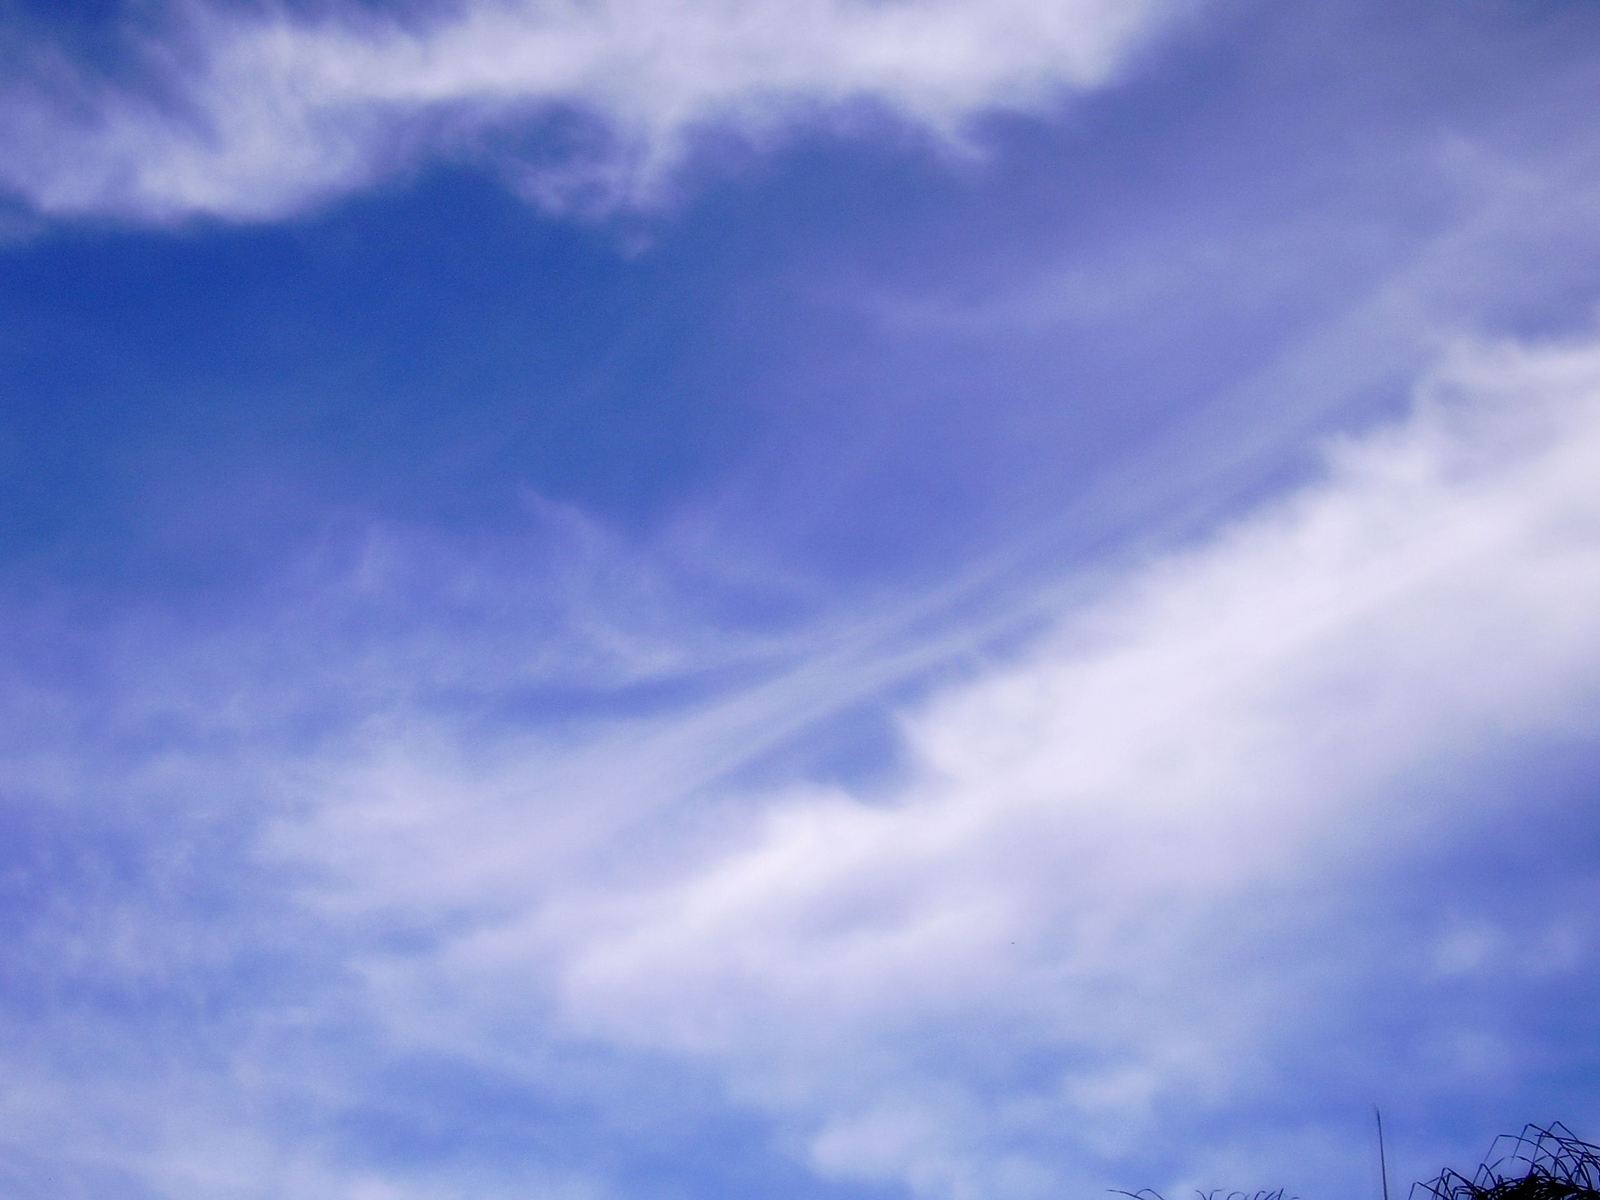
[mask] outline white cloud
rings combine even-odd
[[[463,970],[516,970],[531,938],[557,957],[565,1019],[587,1035],[716,1063],[735,1093],[795,1123],[820,1170],[907,1182],[929,1197],[1038,1195],[1051,1171],[1013,1147],[1049,1127],[1072,1130],[1077,1155],[1114,1150],[1179,1101],[1201,1108],[1239,1091],[1294,1017],[1340,936],[1311,912],[1338,906],[1352,863],[1396,863],[1466,819],[1463,804],[1511,812],[1515,797],[1478,795],[1467,776],[1540,736],[1592,737],[1600,702],[1600,345],[1564,349],[1464,351],[1425,387],[1410,420],[1333,446],[1327,479],[1190,549],[1138,568],[1017,660],[947,689],[903,718],[909,765],[900,783],[870,796],[823,790],[765,800],[765,817],[661,883],[620,898],[612,890],[460,949]],[[996,1078],[1032,1065],[1030,1082],[996,1087]],[[1506,1031],[1456,1032],[1500,1045]]]
[[[957,139],[974,118],[999,110],[1036,110],[1106,81],[1141,42],[1169,21],[1181,0],[994,0],[980,5],[944,0],[674,0],[478,0],[422,20],[386,20],[369,14],[300,19],[207,13],[168,33],[146,56],[164,78],[160,97],[91,78],[58,57],[36,56],[31,72],[5,89],[3,136],[8,149],[0,180],[41,212],[169,220],[200,214],[252,220],[288,213],[403,170],[428,155],[489,154],[530,197],[550,206],[610,207],[655,201],[697,134],[711,129],[757,143],[798,123],[849,121],[864,105],[944,139]],[[576,112],[578,125],[555,120]]]
[[[1409,419],[1333,445],[1324,479],[1198,541],[1107,575],[1093,599],[1059,609],[1049,634],[940,687],[901,715],[901,773],[870,790],[820,785],[716,796],[729,769],[908,671],[901,632],[793,637],[720,650],[763,669],[663,709],[532,735],[518,722],[462,723],[434,709],[432,691],[512,692],[523,673],[559,681],[601,670],[609,687],[680,670],[703,654],[675,585],[684,564],[651,558],[636,592],[603,585],[638,555],[564,513],[545,513],[553,548],[462,556],[392,538],[308,571],[279,597],[294,620],[127,661],[116,760],[89,754],[166,837],[173,794],[272,832],[271,850],[318,875],[293,905],[253,854],[169,866],[183,896],[185,872],[227,871],[255,915],[303,952],[310,1036],[268,996],[213,1036],[265,1072],[220,1166],[204,1154],[205,1102],[155,1134],[106,1097],[73,1144],[177,1195],[204,1193],[224,1165],[239,1196],[287,1138],[271,1113],[323,1088],[316,1112],[359,1107],[371,1068],[331,1050],[350,1026],[372,1040],[351,1055],[447,1054],[561,1097],[565,1088],[616,1107],[652,1104],[583,1077],[613,1060],[679,1063],[772,1120],[779,1139],[821,1174],[883,1180],[941,1200],[1044,1196],[1147,1183],[1250,1184],[1242,1165],[1336,1164],[1338,1143],[1321,1124],[1239,1145],[1216,1115],[1319,1056],[1385,944],[1364,945],[1355,875],[1408,861],[1459,823],[1521,802],[1475,783],[1551,735],[1592,744],[1600,684],[1600,343],[1566,347],[1465,349],[1426,384]],[[1426,987],[1458,987],[1518,936],[1517,972],[1538,984],[1595,967],[1595,929],[1579,908],[1547,916],[1531,941],[1495,913],[1445,912],[1411,947]],[[1341,1041],[1342,1071],[1432,1069],[1461,1089],[1514,1059],[1524,1030],[1483,1007],[1370,1064],[1363,1046]],[[205,935],[238,942],[238,913],[183,923],[163,908],[128,946],[141,965],[172,953],[179,977],[211,978]],[[1183,1160],[1180,1179],[1132,1176],[1153,1130],[1184,1120],[1211,1158]],[[299,696],[346,687],[352,712],[312,746],[282,744]],[[148,711],[197,732],[192,746],[150,757],[135,735]],[[390,658],[347,629],[408,630],[396,594],[426,617]],[[360,1179],[311,1158],[284,1167],[283,1180]],[[42,924],[41,973],[76,915]],[[209,1054],[193,1086],[213,1095]],[[413,1178],[365,1181],[423,1193]],[[139,1155],[158,1133],[159,1162]]]

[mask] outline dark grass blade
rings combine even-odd
[[[1600,1148],[1576,1137],[1566,1126],[1558,1122],[1546,1127],[1528,1124],[1519,1135],[1497,1138],[1483,1164],[1471,1179],[1447,1168],[1431,1182],[1414,1185],[1410,1200],[1600,1200]]]
[[[1208,1192],[1197,1190],[1195,1194],[1198,1200],[1298,1200],[1298,1197],[1286,1197],[1284,1189],[1263,1190],[1252,1193],[1237,1190],[1225,1192],[1220,1189],[1214,1189]],[[1166,1200],[1160,1193],[1148,1187],[1135,1192],[1112,1188],[1112,1194],[1127,1197],[1131,1200]]]
[[[1577,1138],[1564,1124],[1557,1122],[1546,1127],[1529,1123],[1520,1134],[1497,1137],[1483,1163],[1470,1178],[1447,1168],[1430,1182],[1413,1184],[1408,1200],[1600,1200],[1600,1147]],[[1217,1190],[1195,1193],[1199,1200],[1286,1200],[1284,1190],[1250,1192]],[[1148,1188],[1137,1191],[1114,1189],[1113,1194],[1132,1200],[1164,1200],[1160,1193]],[[1386,1161],[1383,1165],[1383,1200],[1388,1200]],[[1380,1113],[1379,1120],[1380,1158],[1384,1157]]]

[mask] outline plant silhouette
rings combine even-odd
[[[1447,1168],[1431,1182],[1413,1185],[1410,1200],[1600,1200],[1600,1147],[1577,1138],[1566,1126],[1558,1122],[1546,1127],[1528,1124],[1520,1134],[1500,1137],[1492,1146],[1485,1162],[1470,1179]]]
[[[1600,1147],[1579,1138],[1561,1122],[1545,1126],[1528,1123],[1520,1134],[1497,1137],[1483,1163],[1470,1178],[1447,1168],[1431,1181],[1413,1184],[1408,1200],[1600,1200]],[[1251,1192],[1196,1191],[1197,1200],[1298,1200],[1281,1190]],[[1115,1189],[1113,1193],[1134,1200],[1164,1200],[1160,1193],[1148,1188],[1136,1192]]]

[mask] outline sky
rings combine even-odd
[[[1283,1187],[1306,1200],[1380,1196],[1373,1106],[1383,1111],[1392,1180],[1472,1167],[1495,1135],[1554,1119],[1600,1141],[1600,4],[1570,0],[212,0],[2,0],[0,18],[0,1194],[12,1200],[1008,1200]]]

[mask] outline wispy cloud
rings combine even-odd
[[[101,79],[61,55],[37,50],[4,91],[5,186],[41,212],[167,221],[198,214],[252,220],[290,213],[442,156],[490,161],[527,196],[550,207],[602,209],[657,202],[698,136],[709,133],[757,145],[799,126],[848,124],[876,113],[950,144],[985,113],[1039,109],[1106,82],[1134,50],[1184,6],[1173,0],[959,3],[925,0],[878,4],[839,0],[752,4],[479,0],[401,21],[373,15],[290,17],[186,9],[144,46],[151,87]]]
[[[1121,1150],[1178,1108],[1225,1108],[1256,1088],[1274,1056],[1306,1057],[1327,953],[1350,953],[1326,913],[1354,906],[1341,892],[1366,870],[1404,867],[1419,846],[1516,803],[1470,776],[1515,759],[1531,738],[1590,737],[1600,699],[1600,497],[1600,349],[1466,351],[1425,386],[1410,420],[1333,446],[1327,479],[1182,552],[1137,569],[1017,660],[949,688],[904,716],[905,777],[869,794],[827,789],[764,798],[732,832],[634,896],[571,897],[506,928],[479,932],[450,952],[451,969],[495,996],[514,975],[554,956],[564,1020],[584,1034],[718,1064],[735,1095],[797,1123],[819,1170],[907,1183],[929,1197],[1034,1195],[1061,1184],[1037,1146],[1065,1140],[1078,1162]]]
[[[588,1106],[645,1127],[673,1104],[716,1108],[706,1077],[820,1177],[888,1182],[937,1199],[1052,1196],[1065,1187],[1207,1179],[1199,1173],[1335,1162],[1325,1125],[1275,1125],[1262,1109],[1336,1037],[1358,1089],[1398,1068],[1448,1087],[1504,1070],[1530,1034],[1490,1010],[1451,1014],[1448,997],[1508,940],[1504,913],[1467,907],[1403,918],[1364,909],[1369,878],[1402,871],[1517,800],[1503,785],[1534,746],[1591,745],[1600,698],[1600,344],[1465,347],[1421,388],[1410,417],[1331,445],[1323,478],[1220,528],[1103,576],[1090,600],[1057,601],[1049,631],[1020,648],[966,665],[899,714],[893,778],[855,787],[804,775],[779,788],[738,783],[754,757],[908,677],[899,631],[793,632],[722,652],[745,669],[652,706],[548,723],[504,709],[494,720],[460,713],[460,689],[514,699],[519,675],[565,680],[610,662],[604,688],[681,674],[698,618],[665,598],[670,577],[570,514],[545,512],[556,545],[527,582],[527,559],[451,565],[454,599],[415,587],[444,549],[389,539],[306,572],[279,598],[288,617],[164,655],[129,651],[95,728],[50,729],[50,711],[18,696],[31,793],[80,797],[38,817],[34,849],[12,847],[13,872],[72,847],[79,870],[42,872],[61,902],[17,911],[12,974],[73,1011],[72,1028],[9,1011],[6,1028],[38,1049],[12,1078],[9,1106],[38,1116],[77,1096],[61,1156],[80,1180],[143,1181],[175,1195],[264,1195],[293,1186],[448,1196],[465,1176],[417,1174],[361,1149],[356,1115],[383,1109],[386,1072],[411,1059],[458,1062],[569,1112]],[[1550,952],[1499,958],[1532,987],[1593,970],[1597,930],[1568,895],[1518,936]],[[608,1193],[613,1151],[580,1164],[540,1150],[475,1187],[484,1196],[536,1185]],[[548,606],[502,628],[504,586],[560,595],[627,634],[598,636]],[[1359,1026],[1400,986],[1438,1016],[1413,1038]],[[158,1072],[129,1032],[206,1012],[203,1038],[166,1034]],[[1210,1157],[1134,1155],[1161,1128],[1204,1130]],[[299,737],[294,687],[349,701]],[[645,592],[600,611],[590,602],[630,570]],[[418,603],[437,638],[392,639]],[[384,657],[360,633],[374,620],[405,653]],[[91,1090],[74,1046],[108,1048]],[[426,1122],[473,1120],[433,1093]],[[1402,986],[1393,957],[1422,965]]]

